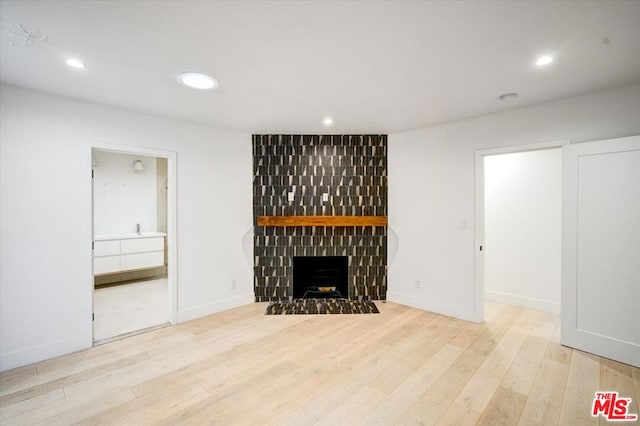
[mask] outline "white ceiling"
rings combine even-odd
[[[0,74],[2,82],[94,102],[255,133],[391,133],[542,102],[640,81],[640,1],[473,1],[464,2],[442,1],[305,1],[58,1],[0,0],[1,25]],[[195,91],[176,84],[176,73],[197,69],[215,75],[222,84],[218,91]],[[47,38],[26,46],[18,25],[36,29]],[[556,61],[544,70],[533,65],[538,55],[552,53]],[[80,58],[88,65],[84,71],[71,70],[64,62],[71,55]],[[520,94],[515,102],[501,103],[496,98],[507,91]],[[335,118],[331,129],[321,125],[325,115]]]

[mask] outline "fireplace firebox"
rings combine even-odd
[[[293,299],[312,298],[348,298],[348,256],[293,256]]]

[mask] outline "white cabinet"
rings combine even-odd
[[[164,234],[156,233],[148,235],[143,234],[141,235],[113,237],[96,237],[94,241],[94,275],[157,267],[165,264],[164,254],[165,238]]]
[[[122,254],[147,252],[162,251],[164,250],[164,237],[154,237],[152,238],[143,238],[125,239],[121,240],[120,245],[120,253]]]
[[[100,274],[116,272],[120,272],[120,255],[114,256],[94,257],[94,274]]]
[[[141,269],[158,266],[162,266],[164,262],[164,251],[160,252],[150,252],[142,253],[122,254],[120,257],[120,266],[121,270]]]
[[[115,255],[120,255],[120,240],[107,240],[105,241],[94,241],[94,257],[110,256]]]

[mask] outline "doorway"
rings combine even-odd
[[[92,157],[93,289],[93,337],[94,345],[118,339],[175,323],[176,312],[174,247],[175,233],[175,197],[174,192],[175,154],[140,150],[129,150],[118,148],[92,147]]]
[[[560,291],[561,265],[560,260],[561,220],[561,146],[569,142],[553,142],[547,143],[476,151],[476,224],[475,273],[476,288],[475,301],[476,321],[484,322],[485,298],[530,308],[546,310],[558,314],[560,309]],[[539,169],[546,161],[551,166],[549,170]]]

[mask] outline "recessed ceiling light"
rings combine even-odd
[[[553,58],[550,56],[542,56],[536,61],[536,65],[539,66],[544,66],[549,64],[553,62]]]
[[[323,119],[323,123],[325,126],[329,126],[333,124],[333,119],[329,117],[327,117]]]
[[[219,83],[217,79],[210,75],[198,72],[185,72],[178,75],[178,82],[188,87],[196,89],[205,90],[217,89],[219,87]]]
[[[80,69],[82,69],[86,67],[84,63],[81,61],[75,58],[68,58],[66,62],[67,65],[73,68]]]

